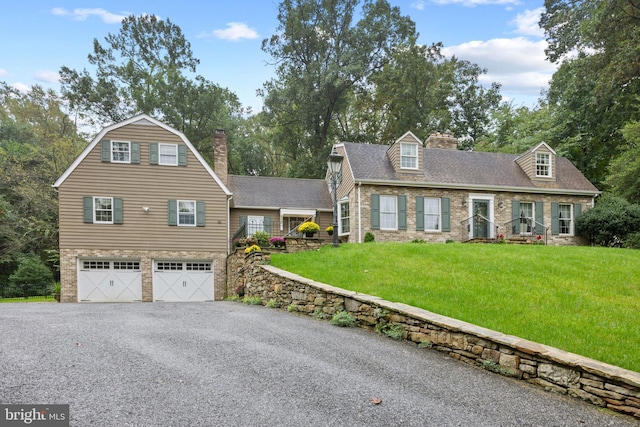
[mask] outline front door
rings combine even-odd
[[[473,224],[473,238],[486,238],[490,237],[489,234],[489,200],[473,200],[473,216],[472,220]]]

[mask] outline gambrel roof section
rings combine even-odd
[[[51,187],[58,188],[63,183],[104,137],[109,132],[124,126],[133,124],[140,125],[155,125],[179,137],[182,141],[193,154],[201,165],[226,194],[228,196],[232,196],[231,192],[207,163],[183,133],[153,118],[146,114],[140,114],[123,121],[113,124],[102,129],[83,151]]]

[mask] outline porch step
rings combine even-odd
[[[494,244],[498,243],[499,239],[483,238],[475,238],[468,240],[462,242],[465,243],[469,243],[490,244]],[[503,239],[505,244],[532,244],[533,242],[529,239],[522,237]]]

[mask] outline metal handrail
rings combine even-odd
[[[470,220],[474,219],[478,220],[482,220],[488,224],[488,225],[492,226],[495,232],[493,236],[487,236],[487,238],[491,238],[496,239],[499,233],[498,232],[499,226],[487,218],[480,214],[476,214],[466,218],[460,222],[461,227],[463,227],[463,236],[465,232],[468,236],[471,232],[471,228],[470,230],[471,225]],[[466,222],[466,230],[464,230],[464,225]],[[471,237],[476,239],[476,236]]]

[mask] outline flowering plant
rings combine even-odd
[[[254,244],[254,245],[247,247],[244,251],[245,254],[250,254],[256,252],[261,252],[261,248],[259,246]]]
[[[284,238],[280,237],[273,237],[269,239],[270,244],[276,247],[282,247],[285,245],[285,241]]]
[[[333,232],[333,226],[330,226],[326,227],[325,231],[328,232]]]
[[[319,225],[313,222],[305,222],[298,226],[298,231],[302,233],[308,233],[313,234],[318,232],[320,228]]]

